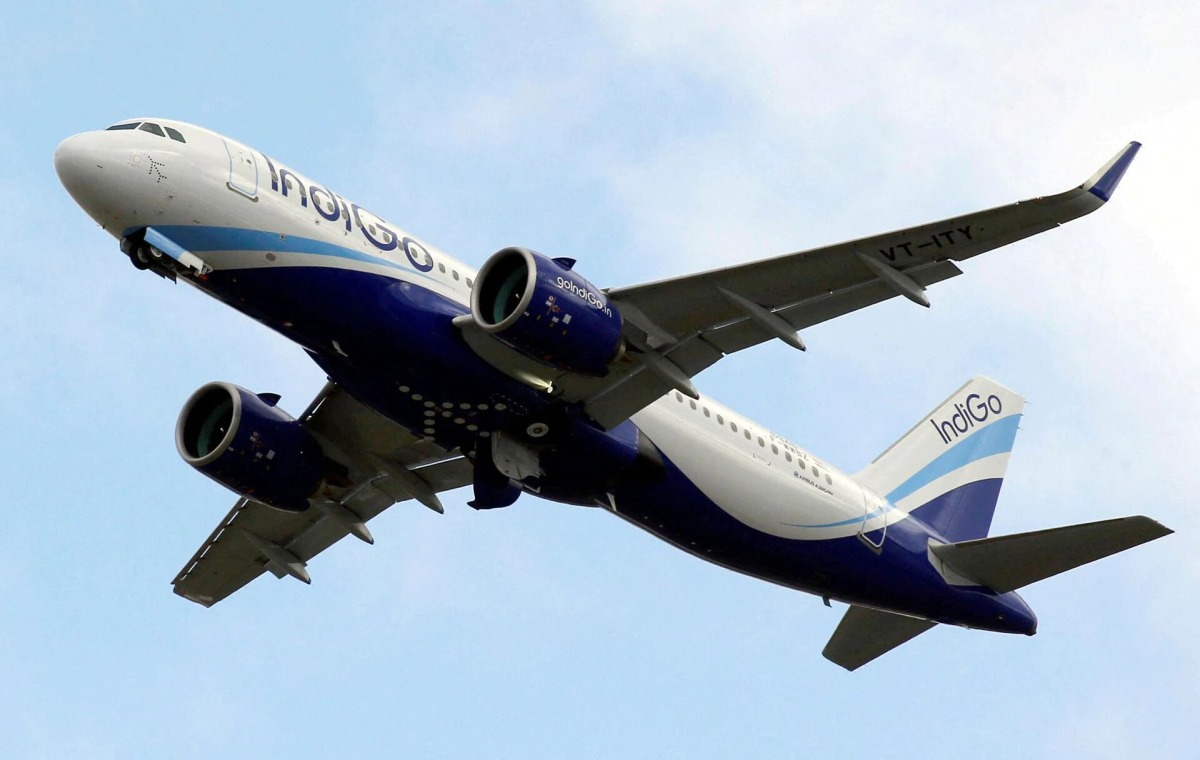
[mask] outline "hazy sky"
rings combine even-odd
[[[1200,420],[1200,259],[1195,246],[1200,16],[1195,3],[912,4],[659,2],[557,4],[277,3],[5,3],[0,11],[0,201],[9,221],[0,259],[0,477],[0,757],[923,757],[1180,757],[1200,755],[1200,554],[1195,550]],[[313,586],[265,576],[209,611],[171,595],[169,581],[232,504],[234,497],[185,466],[173,449],[175,415],[193,389],[216,378],[283,395],[282,407],[298,414],[324,379],[295,346],[198,293],[135,270],[60,187],[51,165],[54,146],[67,135],[148,114],[198,123],[264,150],[473,265],[512,243],[579,260],[578,269],[599,286],[618,286],[793,251],[1077,186],[1132,138],[1146,144],[1111,204],[1090,217],[963,265],[967,275],[931,289],[931,311],[899,299],[804,332],[808,354],[771,344],[731,358],[698,378],[699,387],[848,471],[856,471],[969,376],[987,373],[1030,399],[992,530],[1003,534],[1141,512],[1172,526],[1178,534],[1025,590],[1042,624],[1033,639],[939,627],[851,675],[819,656],[843,608],[706,565],[602,513],[523,498],[512,508],[477,514],[452,492],[443,517],[410,503],[374,520],[375,547],[345,541],[310,564]]]

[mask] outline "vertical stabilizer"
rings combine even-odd
[[[967,382],[856,476],[858,480],[904,511],[911,512],[951,542],[982,538],[988,534],[1000,489],[1024,405],[1024,398],[988,378],[978,377]]]

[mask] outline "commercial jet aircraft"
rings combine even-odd
[[[523,492],[610,512],[692,555],[729,569],[850,605],[823,654],[851,671],[940,623],[1031,636],[1038,623],[1016,589],[1172,532],[1147,517],[1129,517],[1000,537],[987,536],[1023,407],[1021,396],[982,376],[968,381],[859,473],[847,474],[696,390],[691,378],[727,355],[773,339],[804,351],[797,331],[898,295],[927,307],[926,287],[960,274],[958,262],[1086,215],[1107,202],[1140,147],[1132,142],[1081,186],[1065,192],[830,246],[647,284],[601,289],[583,278],[573,260],[509,246],[492,255],[478,271],[271,157],[199,126],[147,117],[70,137],[55,151],[55,169],[72,198],[109,234],[136,268],[197,288],[298,343],[328,376],[328,383],[297,419],[277,408],[278,395],[252,392],[226,381],[205,384],[186,401],[176,427],[176,446],[185,462],[238,494],[238,502],[173,580],[175,594],[210,607],[265,572],[310,583],[307,563],[347,534],[372,544],[367,522],[392,504],[409,499],[442,513],[439,492],[470,485],[475,509],[507,508]]]

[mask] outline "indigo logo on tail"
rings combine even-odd
[[[986,422],[990,417],[999,415],[1002,411],[1002,403],[999,397],[993,394],[985,399],[978,394],[972,393],[961,403],[956,402],[953,406],[955,412],[947,419],[940,421],[931,418],[930,423],[934,426],[943,442],[947,444]]]

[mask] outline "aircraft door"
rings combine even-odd
[[[230,189],[252,200],[257,201],[258,175],[258,169],[256,159],[252,151],[247,147],[227,138],[222,138],[229,158],[229,177],[227,185]]]

